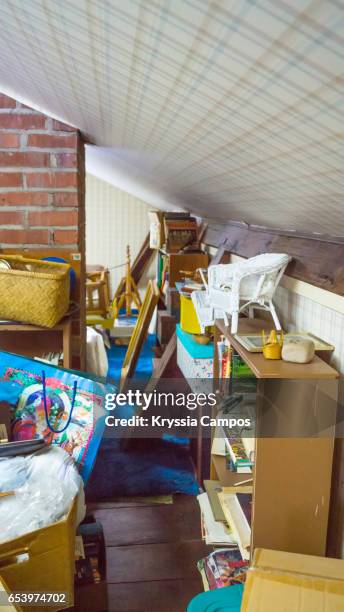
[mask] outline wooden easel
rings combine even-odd
[[[125,303],[126,314],[124,315],[128,317],[133,315],[131,308],[133,302],[139,311],[142,305],[137,286],[133,278],[131,269],[130,252],[130,246],[127,245],[126,274],[121,280],[114,296],[113,303],[113,317],[116,319]]]
[[[121,279],[119,284],[112,300],[106,316],[103,316],[99,314],[87,314],[87,325],[94,326],[100,325],[104,329],[110,330],[114,329],[115,321],[118,315],[118,301],[122,294],[125,293],[127,275]],[[131,276],[137,287],[137,285],[141,279],[144,272],[152,257],[155,252],[149,245],[150,242],[148,233],[137,256],[131,266]],[[110,293],[110,289],[108,287],[108,293]]]

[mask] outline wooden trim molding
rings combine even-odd
[[[274,232],[269,230],[257,229],[242,225],[233,225],[219,226],[215,224],[209,224],[204,239],[204,243],[212,247],[220,248],[233,254],[245,258],[252,257],[260,253],[269,252],[284,252],[290,254],[293,258],[286,271],[287,277],[309,284],[339,296],[344,296],[344,242],[339,240],[317,239],[313,236],[307,237]]]

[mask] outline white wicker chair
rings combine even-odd
[[[286,254],[269,253],[259,255],[239,263],[209,266],[207,282],[202,270],[201,272],[206,291],[196,291],[192,293],[192,300],[196,310],[201,328],[204,332],[205,327],[213,324],[216,318],[224,318],[227,325],[228,319],[227,315],[231,315],[231,333],[237,333],[239,313],[248,308],[249,317],[254,317],[254,309],[262,309],[270,312],[277,330],[282,329],[272,300],[273,296],[288,263],[292,259]]]

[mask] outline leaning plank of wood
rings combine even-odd
[[[127,385],[128,379],[132,377],[135,371],[140,352],[148,332],[149,325],[159,298],[160,293],[155,281],[149,281],[143,303],[132,335],[128,347],[121,371],[120,390],[123,391]]]
[[[176,333],[174,333],[166,346],[161,358],[158,360],[158,364],[146,386],[145,393],[153,392],[156,386],[158,381],[163,378],[166,371],[171,361],[176,354],[177,346],[177,338]]]
[[[164,350],[162,357],[158,359],[158,365],[153,371],[152,375],[145,388],[145,393],[153,393],[159,382],[164,376],[173,358],[176,358],[177,342],[176,332],[174,333]],[[135,438],[135,427],[131,428],[127,428],[121,442],[121,450],[127,450],[131,439]],[[137,407],[136,415],[140,416],[142,410]]]
[[[209,223],[203,242],[212,247],[218,247],[222,246],[232,254],[245,258],[249,258],[261,253],[273,252],[278,253],[287,253],[293,258],[286,269],[286,275],[340,295],[344,295],[344,279],[342,262],[344,255],[344,245],[342,239],[330,237],[319,239],[310,235],[298,235],[294,232],[285,232],[263,228],[249,227],[243,224],[238,225],[229,223],[224,227],[223,223],[219,225]]]
[[[226,247],[225,245],[220,245],[217,250],[217,251],[211,259],[211,265],[215,265],[222,264],[230,263],[230,252]]]
[[[144,271],[148,266],[155,251],[155,250],[150,248],[150,237],[148,233],[140,249],[140,250],[135,259],[132,266],[132,276],[136,283],[138,284],[143,275]]]

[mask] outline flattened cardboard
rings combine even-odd
[[[252,566],[248,573],[244,593],[241,612],[300,612],[342,612],[344,608],[344,560],[283,552],[257,548],[255,552]]]
[[[0,402],[0,441],[4,442],[11,440],[11,409],[10,405],[6,402]]]
[[[0,422],[0,443],[7,442],[8,442],[8,435],[7,428],[5,424]]]
[[[204,480],[204,486],[208,496],[215,520],[215,521],[226,522],[226,519],[218,497],[218,493],[222,491],[221,483],[217,480]]]

